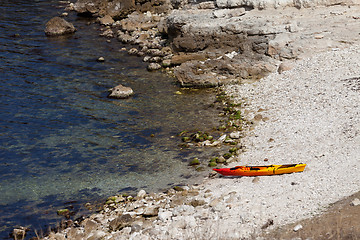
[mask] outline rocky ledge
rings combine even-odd
[[[358,33],[352,30],[358,25],[359,18],[357,2],[344,0],[318,1],[246,1],[238,0],[228,1],[220,0],[214,1],[158,0],[111,1],[105,0],[80,0],[71,6],[80,14],[96,17],[103,26],[101,35],[107,38],[116,38],[121,42],[136,45],[128,50],[129,54],[141,56],[144,61],[149,63],[148,70],[157,70],[163,68],[173,72],[181,85],[185,87],[210,87],[230,83],[257,80],[277,70],[281,64],[281,71],[290,67],[292,62],[305,57],[312,53],[335,48],[342,48],[350,45],[358,41]],[[337,24],[344,21],[348,24]]]

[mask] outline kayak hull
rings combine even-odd
[[[291,164],[279,165],[257,166],[238,166],[231,168],[218,168],[212,169],[215,171],[225,176],[263,176],[274,175],[285,174],[304,171],[306,164],[305,164],[299,163],[301,164]]]

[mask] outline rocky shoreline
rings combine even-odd
[[[149,65],[148,70],[164,69],[175,74],[181,86],[210,87],[226,84],[222,87],[233,104],[241,104],[241,112],[250,123],[245,137],[240,142],[247,147],[241,155],[234,157],[238,164],[275,164],[303,162],[308,164],[305,173],[259,178],[224,178],[212,174],[198,185],[170,189],[167,193],[148,194],[141,190],[136,196],[111,196],[101,211],[82,220],[64,226],[62,231],[52,233],[44,239],[247,239],[258,239],[262,233],[272,230],[280,226],[319,214],[330,204],[359,191],[360,180],[358,174],[357,147],[359,143],[359,101],[360,57],[359,42],[360,25],[359,4],[344,1],[294,2],[280,1],[275,6],[274,2],[212,1],[136,1],[124,6],[123,1],[98,1],[80,0],[68,7],[82,14],[98,17],[99,23],[103,26],[101,35],[112,41],[113,37],[125,43],[137,44],[127,51],[144,59]],[[348,171],[338,171],[338,167]]]

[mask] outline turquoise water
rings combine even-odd
[[[51,17],[59,15],[63,12],[63,7],[55,0],[42,0],[34,1],[17,0],[0,2],[0,73],[1,77],[0,100],[0,238],[6,238],[13,227],[19,225],[39,229],[55,225],[62,218],[56,215],[56,210],[68,206],[70,201],[79,212],[85,211],[83,204],[87,202],[102,201],[108,196],[124,192],[135,192],[142,188],[148,191],[161,191],[174,185],[190,182],[201,176],[186,165],[191,157],[208,158],[211,152],[179,150],[180,139],[175,135],[184,130],[206,130],[217,124],[216,110],[210,107],[214,99],[214,93],[208,90],[196,91],[180,89],[174,79],[161,72],[148,72],[145,65],[140,58],[130,56],[119,50],[124,46],[114,39],[108,44],[104,38],[99,37],[99,26],[95,23],[88,25],[89,19],[83,19],[71,13],[67,19],[79,29],[74,35],[58,38],[47,38],[43,31],[45,24]],[[119,84],[132,87],[136,94],[132,98],[124,100],[107,99],[107,89]],[[107,60],[102,64],[95,60],[102,55]],[[178,90],[183,91],[182,95],[174,94]]]

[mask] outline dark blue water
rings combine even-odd
[[[67,18],[78,30],[74,35],[57,38],[47,38],[44,33],[45,23],[52,17],[60,15],[64,8],[57,0],[10,0],[1,0],[0,5],[0,191],[0,238],[5,238],[14,227],[20,225],[39,230],[56,224],[62,218],[56,215],[56,210],[66,207],[68,201],[74,201],[79,210],[84,210],[83,204],[87,202],[100,201],[108,196],[123,192],[136,191],[143,188],[149,191],[159,191],[180,183],[185,183],[196,177],[195,172],[187,166],[187,161],[194,156],[206,158],[208,153],[179,151],[179,138],[175,135],[185,129],[208,129],[215,124],[214,114],[215,110],[209,107],[214,94],[206,91],[195,91],[179,89],[174,79],[160,72],[147,72],[145,64],[138,57],[131,57],[119,50],[124,46],[113,38],[109,44],[105,39],[98,36],[100,27],[95,23],[88,25],[93,20],[81,18],[72,13]],[[136,93],[134,97],[124,100],[107,99],[107,89],[119,84],[132,87]],[[102,55],[107,60],[102,64],[95,60]],[[178,90],[183,91],[182,95],[174,94]]]

